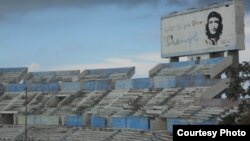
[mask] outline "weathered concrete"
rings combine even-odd
[[[212,99],[218,95],[222,94],[229,86],[229,79],[222,79],[216,83],[212,86],[202,95],[201,99]]]
[[[156,119],[150,119],[150,130],[165,130],[166,128],[166,119],[158,118],[154,118]]]
[[[233,60],[232,56],[230,56],[226,57],[222,62],[216,64],[210,68],[210,76],[211,78],[215,78],[219,76],[229,67],[233,64]]]

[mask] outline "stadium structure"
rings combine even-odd
[[[170,62],[157,64],[149,72],[149,78],[132,78],[135,73],[136,68],[132,66],[119,68],[87,69],[81,72],[80,70],[58,71],[29,72],[27,67],[13,68],[0,68],[0,140],[59,141],[172,141],[173,125],[177,124],[202,125],[218,124],[221,119],[229,114],[237,112],[238,108],[238,101],[234,102],[221,98],[221,95],[226,92],[230,79],[230,75],[226,73],[227,68],[235,66],[239,63],[239,50],[244,50],[244,21],[243,4],[242,0],[231,0],[223,3],[210,5],[197,9],[189,9],[185,11],[171,13],[161,18],[161,54],[163,58],[169,58]],[[217,44],[206,44],[205,40],[208,38],[206,26],[209,26],[209,19],[214,15],[213,11],[221,16],[216,18],[224,25],[219,38],[215,40]],[[179,57],[188,57],[187,61],[180,61]]]

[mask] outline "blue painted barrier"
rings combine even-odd
[[[132,80],[131,79],[128,79],[124,80],[116,80],[115,85],[115,89],[119,90],[126,89],[132,89],[133,87]]]
[[[132,79],[133,90],[134,89],[148,89],[153,88],[153,83],[151,78],[139,78],[135,79]]]
[[[8,84],[7,87],[7,92],[25,92],[26,84]]]
[[[150,129],[150,122],[148,118],[146,117],[135,117],[131,116],[133,117],[127,117],[127,128],[131,129],[135,129],[142,130],[146,131]]]
[[[83,89],[88,91],[101,90],[99,91],[106,90],[111,90],[112,88],[112,81],[110,80],[90,80],[92,81],[87,81],[83,82]]]
[[[81,85],[81,83],[79,82],[63,82],[62,85],[62,91],[65,92],[76,92],[82,90]]]
[[[222,57],[216,57],[218,58],[213,58],[204,60],[200,60],[200,64],[205,65],[209,65],[216,64],[222,61],[223,61],[224,58]]]
[[[113,117],[111,123],[112,121],[111,125],[112,123],[112,128],[121,128],[119,129],[127,128],[127,118],[125,117]]]
[[[29,69],[26,67],[18,67],[16,68],[0,68],[0,72],[6,73],[7,72],[21,72],[26,71]]]
[[[154,88],[172,88],[176,87],[176,80],[175,76],[157,76],[153,78],[153,82]]]
[[[65,125],[68,126],[80,127],[83,126],[83,120],[82,116],[78,115],[68,115],[70,116],[66,116],[65,121]]]
[[[90,121],[91,127],[93,127],[104,128],[106,125],[106,118],[105,117],[95,116],[91,116],[91,123]]]
[[[59,90],[59,84],[57,83],[45,83],[43,84],[32,84],[31,87],[31,91],[40,92],[58,92]]]

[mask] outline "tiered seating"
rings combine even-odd
[[[186,88],[181,91],[174,97],[168,101],[169,108],[170,107],[171,107],[163,116],[167,117],[176,118],[189,118],[193,116],[194,114],[195,113],[201,110],[203,108],[200,106],[194,106],[194,102],[195,100],[200,98],[203,93],[209,88],[205,87],[188,87],[190,88]]]
[[[129,91],[127,90],[121,91],[118,90],[114,90],[109,94],[94,107],[90,112],[96,115],[111,116],[124,116],[133,115],[138,108],[142,106],[144,104],[151,98],[153,94],[151,93],[146,93],[140,90]]]
[[[187,72],[191,70],[193,68],[190,66],[186,67],[180,68],[165,68],[161,70],[160,71],[157,75],[158,76],[166,76],[171,75],[169,76],[178,75],[183,75]]]
[[[98,141],[109,140],[109,138],[113,136],[117,131],[113,131],[112,129],[108,130],[110,129],[81,129],[79,130],[78,130],[71,135],[72,136],[67,137],[66,141]]]
[[[138,108],[136,109],[135,110],[135,111],[133,115],[135,116],[139,116],[144,115],[145,112],[143,110],[144,105],[152,99],[158,92],[156,91],[149,91],[147,92],[143,92],[142,97],[137,101],[138,102],[134,104],[134,107]]]
[[[193,75],[197,74],[210,75],[210,68],[214,65],[212,64],[209,65],[205,64],[207,65],[199,64],[201,65],[190,66],[178,68],[164,68],[160,70],[157,74],[157,76],[166,76],[170,75],[168,76],[184,75]]]
[[[95,128],[97,129],[81,128],[73,127],[53,126],[29,126],[28,129],[27,134],[27,138],[29,141],[33,140],[34,141],[62,141],[60,140],[69,141],[126,141],[141,141],[145,140],[150,141],[170,141],[173,139],[172,138],[167,132],[163,131],[156,132],[140,131],[125,130],[105,129],[106,128],[100,129]],[[0,125],[0,140],[6,141],[11,140],[15,140],[20,141],[25,140],[25,130],[24,126],[14,126]]]
[[[6,110],[16,101],[22,97],[22,95],[20,94],[10,94],[6,93],[1,97],[0,102],[0,111],[2,111]]]
[[[52,82],[56,82],[60,81],[65,82],[70,82],[78,80],[78,78],[80,74],[80,70],[73,70],[71,71],[57,71],[56,75],[49,81]]]
[[[211,69],[212,65],[197,65],[197,66],[193,68],[186,72],[185,71],[185,75],[192,75],[197,74],[210,75],[210,67]]]
[[[102,97],[106,95],[106,92],[104,91],[92,91],[94,92],[89,92],[91,93],[87,94],[87,97],[86,97],[79,102],[75,108],[75,110],[79,112],[83,112],[90,109],[96,104],[97,104],[98,101],[99,103],[99,99],[100,101]]]
[[[121,108],[120,110],[116,111],[117,112],[113,115],[116,116],[125,116],[130,115],[134,112],[136,107],[134,107],[134,103],[135,105],[140,98],[141,98],[142,94],[142,92],[140,91],[128,91],[130,92],[126,93],[123,95],[116,101],[109,106]]]
[[[31,84],[38,83],[42,83],[57,82],[61,81],[66,82],[70,82],[78,80],[78,75],[80,74],[80,70],[73,70],[71,71],[56,71],[34,72],[29,72],[24,78],[24,82],[29,83],[33,83]]]
[[[236,113],[238,111],[237,107],[219,107],[213,106],[209,106],[207,107],[203,107],[203,109],[198,112],[194,114],[192,118],[194,119],[211,120],[219,120],[223,117],[232,113]]]
[[[111,92],[100,101],[90,112],[96,115],[100,115],[107,116],[113,115],[116,111],[121,109],[123,108],[109,106],[121,97],[126,93],[128,92],[126,91],[122,91],[114,90]]]
[[[16,140],[19,135],[20,135],[24,132],[24,128],[21,126],[14,126],[0,125],[0,141],[12,141]]]
[[[25,94],[19,94],[19,95],[15,101],[13,101],[11,105],[6,108],[7,111],[14,111],[25,112],[25,107],[24,109],[26,98]],[[28,103],[37,95],[33,93],[32,93],[28,93],[27,96],[27,103]]]
[[[56,110],[56,112],[55,110],[53,114],[56,115],[69,115],[73,114],[75,110],[72,109],[75,107],[76,107],[76,105],[80,100],[85,93],[78,92],[78,93],[73,94],[68,96],[65,100],[58,105],[61,108]]]
[[[55,126],[41,126],[37,127],[30,127],[27,134],[28,135],[27,139],[29,140],[42,141],[59,141],[63,140],[72,133],[74,129],[72,128],[63,127]],[[24,134],[17,139],[19,140],[24,140],[25,138]]]
[[[76,111],[76,107],[77,107],[79,103],[85,99],[86,99],[86,98],[88,94],[88,92],[80,92],[76,93],[70,96],[62,105],[60,109],[61,110],[58,110],[55,114],[65,115],[65,114],[74,112]]]
[[[124,130],[124,131],[121,132],[112,138],[110,141],[126,141],[124,140],[133,141],[137,141],[142,140],[142,141],[150,138],[151,136],[152,138],[152,134],[150,133],[139,132],[129,131]]]
[[[135,72],[135,68],[133,67],[126,67],[122,68],[115,68],[99,69],[92,69],[84,70],[80,75],[79,79],[83,81],[92,80],[99,80],[110,79],[114,80],[121,79],[128,79],[132,77]]]
[[[177,62],[169,63],[165,63],[159,64],[150,70],[150,72],[149,72],[151,77],[156,76],[169,76],[188,75],[193,75],[197,74],[210,75],[210,69],[215,65],[221,62],[224,58],[219,57],[217,58],[213,58],[204,60],[200,60],[200,62],[190,61]]]
[[[45,105],[49,99],[53,96],[53,94],[43,93],[37,93],[35,97],[28,103],[28,111],[31,113],[35,114],[39,114],[43,113],[43,112]]]
[[[27,73],[28,69],[24,67],[25,68],[0,68],[0,83],[6,83],[4,84],[13,83],[19,83],[25,74]]]
[[[172,136],[171,136],[166,132],[154,132],[153,134],[155,138],[154,137],[154,141],[172,141],[173,140]]]
[[[53,114],[60,109],[59,108],[60,103],[61,103],[66,99],[68,99],[66,98],[70,96],[68,95],[63,94],[61,95],[62,94],[57,94],[50,98],[51,99],[47,101],[43,110],[44,112],[43,114],[49,115]]]
[[[137,115],[142,115],[146,116],[155,115],[160,115],[164,113],[164,112],[170,108],[167,104],[168,100],[172,98],[180,89],[181,88],[168,88],[170,89],[165,89],[162,91],[158,93],[151,99],[145,104],[145,106],[140,109],[141,110],[137,112]]]
[[[166,133],[162,132],[142,132],[134,131],[124,130],[122,131],[121,131],[117,134],[109,139],[109,141],[172,141],[172,137]]]
[[[105,97],[106,92],[104,91],[95,91],[91,92],[82,92],[76,93],[67,98],[62,104],[61,102],[60,108],[53,114],[60,115],[70,115],[71,113],[75,113],[84,112],[90,110],[104,95]]]

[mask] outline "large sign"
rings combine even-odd
[[[199,9],[194,9],[188,10],[184,12],[178,13],[173,13],[166,16],[162,17],[161,22],[161,51],[162,57],[172,57],[185,56],[199,54],[204,54],[214,52],[233,50],[241,50],[245,48],[244,43],[244,15],[243,4],[242,0],[237,0],[233,1],[228,1],[224,3],[220,4],[215,4]]]

